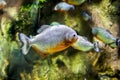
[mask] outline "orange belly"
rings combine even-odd
[[[45,53],[44,53],[35,45],[32,46],[32,47],[36,52],[37,53],[43,58],[44,58],[48,55],[51,54],[55,54],[53,53],[61,51],[69,47],[73,42],[62,42],[58,44],[54,47],[51,46],[50,48],[45,51]]]
[[[69,44],[64,43],[66,42],[62,42],[58,44],[54,47],[52,47],[46,51],[50,54],[54,54],[53,53],[61,51],[69,47],[71,45]]]
[[[38,47],[33,45],[32,47],[35,51],[37,53],[43,58],[44,58],[48,55],[45,53],[41,52],[38,48]]]

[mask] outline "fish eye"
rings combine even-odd
[[[74,34],[71,36],[75,37],[77,35]]]
[[[77,36],[75,35],[74,33],[73,37]]]

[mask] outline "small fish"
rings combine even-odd
[[[0,0],[0,9],[2,9],[7,5],[6,1],[2,0]]]
[[[70,11],[68,10],[73,9],[74,11],[75,7],[74,6],[69,4],[65,2],[61,2],[57,4],[54,8],[55,11]]]
[[[100,40],[106,44],[110,45],[113,49],[114,48],[117,47],[116,42],[116,38],[107,30],[103,28],[99,27],[96,27],[92,28],[92,34]]]
[[[42,32],[32,38],[28,38],[25,34],[21,33],[20,32],[19,37],[20,41],[24,44],[23,45],[21,48],[23,54],[26,55],[28,52],[31,46],[38,54],[40,54],[44,59],[46,56],[46,55],[61,51],[67,48],[73,44],[73,43],[77,41],[78,37],[77,33],[71,28],[67,26],[63,25],[59,25],[59,27],[50,27],[45,29],[44,28]]]
[[[82,18],[86,21],[92,21],[92,19],[91,14],[90,16],[87,12],[83,11],[81,13]]]
[[[88,0],[62,0],[70,4],[76,5],[80,5],[84,3],[84,2]]]
[[[85,51],[89,51],[93,49],[97,52],[99,52],[100,51],[98,46],[98,42],[92,43],[82,36],[78,36],[78,38],[76,42],[72,45],[72,47],[78,50]]]

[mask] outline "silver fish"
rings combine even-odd
[[[115,44],[116,40],[116,38],[107,30],[103,28],[99,27],[96,27],[92,28],[92,31],[93,35],[106,44],[110,45],[113,49],[114,48],[118,46]]]
[[[86,21],[92,21],[92,16],[86,12],[84,11],[82,11],[81,14],[82,18]]]
[[[23,44],[22,48],[21,46],[22,52],[25,56],[28,52],[31,46],[38,54],[39,54],[43,57],[44,57],[49,54],[52,54],[56,52],[61,51],[67,48],[73,44],[73,43],[77,41],[78,37],[77,33],[71,28],[67,26],[63,25],[58,25],[61,27],[50,27],[46,29],[37,35],[32,38],[28,38],[27,36],[22,33],[19,34],[19,38],[20,40]]]
[[[78,38],[76,42],[72,45],[72,47],[78,50],[85,51],[89,51],[93,49],[97,52],[99,52],[100,51],[98,46],[98,42],[96,42],[92,43],[82,36],[78,36]]]
[[[70,11],[68,10],[73,9],[74,11],[75,7],[74,6],[69,4],[65,2],[61,2],[57,4],[54,8],[55,11]]]

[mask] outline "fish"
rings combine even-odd
[[[70,4],[76,5],[80,5],[84,3],[84,2],[88,0],[62,0]]]
[[[74,5],[71,5],[65,2],[59,2],[61,3],[56,4],[54,8],[55,11],[69,11],[70,9],[74,10],[75,9]]]
[[[32,38],[27,37],[25,34],[21,33],[19,34],[19,38],[22,43],[21,50],[24,55],[27,55],[30,49],[31,48],[32,48],[39,54],[44,58],[48,55],[51,54],[53,54],[60,51],[64,50],[70,46],[75,42],[77,41],[78,37],[77,33],[76,32],[76,31],[69,27],[65,25],[59,25],[59,27],[50,27],[45,29],[40,33],[36,35]]]
[[[72,47],[78,50],[86,52],[89,51],[91,51],[93,48],[95,52],[100,52],[99,46],[98,42],[91,43],[93,42],[88,41],[86,37],[78,35],[78,38],[76,42],[72,44]]]
[[[92,16],[86,12],[84,11],[82,11],[81,14],[82,18],[86,21],[92,21]]]
[[[5,0],[0,0],[0,9],[3,9],[7,4]]]
[[[93,28],[92,29],[92,33],[96,38],[100,40],[107,45],[110,45],[111,48],[113,48],[117,47],[116,42],[117,38],[112,35],[110,31],[100,27],[95,27]]]

